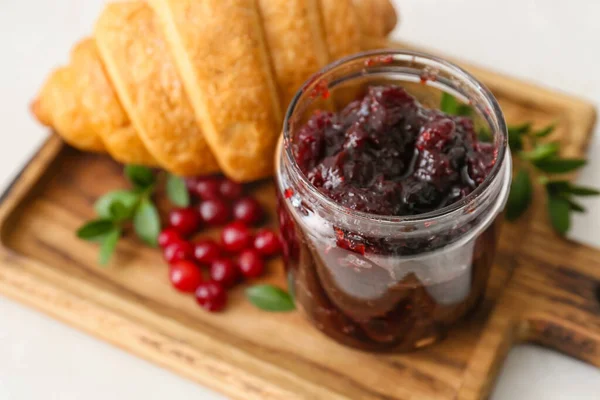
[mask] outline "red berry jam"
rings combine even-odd
[[[423,106],[402,87],[393,85],[367,87],[361,97],[336,111],[319,111],[298,118],[298,126],[293,127],[294,117],[286,137],[288,147],[282,150],[278,172],[279,205],[278,212],[282,241],[282,252],[296,301],[316,327],[339,342],[366,350],[409,350],[431,344],[445,335],[450,328],[480,302],[486,290],[497,241],[499,214],[507,195],[509,179],[498,179],[497,196],[481,196],[488,201],[477,210],[456,213],[456,218],[427,217],[426,223],[411,223],[405,219],[445,208],[466,198],[481,185],[494,168],[498,157],[497,144],[479,141],[472,117],[450,115]],[[307,181],[329,200],[299,182],[298,172],[292,167],[294,160]],[[254,247],[262,253],[264,238],[258,233]],[[330,205],[329,198],[342,207],[336,209]]]
[[[338,203],[354,210],[375,214],[394,216],[421,214],[447,206],[467,196],[483,181],[495,163],[495,154],[493,144],[479,142],[471,118],[447,115],[437,110],[424,108],[400,86],[371,86],[365,97],[351,103],[341,113],[317,112],[298,132],[294,150],[297,162],[312,184]]]

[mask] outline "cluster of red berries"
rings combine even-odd
[[[267,229],[261,229],[254,236],[249,227],[263,221],[263,209],[254,198],[245,196],[243,186],[230,180],[213,177],[199,177],[186,180],[188,192],[200,200],[197,206],[172,210],[168,217],[169,226],[159,234],[158,243],[163,249],[164,257],[170,266],[169,275],[172,285],[181,292],[194,293],[197,301],[202,307],[210,311],[219,311],[225,307],[227,300],[226,289],[230,288],[243,278],[256,278],[264,272],[265,264],[264,259],[278,254],[282,248],[277,234]],[[211,227],[225,225],[221,232],[220,241],[205,238],[192,242],[187,239],[199,231],[202,225]],[[207,271],[208,279],[204,276],[203,268]]]

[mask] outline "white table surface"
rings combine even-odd
[[[600,106],[600,22],[600,2],[589,0],[496,0],[395,0],[402,13],[402,22],[394,36],[503,72],[584,97]],[[220,399],[224,397],[193,383],[0,296],[0,400],[40,399],[53,400],[158,399],[171,398]],[[104,1],[100,0],[0,0],[0,115],[4,124],[0,139],[0,188],[4,188],[47,134],[29,115],[27,106],[50,69],[66,60],[69,49],[75,40],[88,33]],[[600,399],[600,371],[559,354],[531,346],[520,346],[511,352],[492,397],[493,400],[515,400]],[[571,238],[600,247],[600,199],[584,201],[590,211],[584,216],[577,216]],[[600,134],[597,130],[590,152],[590,162],[581,175],[580,181],[600,187]]]

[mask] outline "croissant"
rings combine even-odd
[[[119,162],[159,167],[182,176],[204,175],[220,171],[236,181],[252,181],[272,174],[272,156],[280,130],[283,110],[302,83],[313,73],[335,59],[360,51],[365,38],[373,36],[382,37],[391,31],[396,23],[396,14],[388,0],[150,0],[108,4],[97,21],[92,38],[85,38],[74,47],[69,64],[52,72],[32,105],[32,112],[41,123],[50,127],[72,146],[85,151],[106,152]]]

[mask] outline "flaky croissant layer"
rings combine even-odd
[[[54,70],[31,107],[39,122],[51,127],[71,145],[85,151],[107,152],[118,162],[160,167],[178,175],[191,176],[208,174],[220,171],[236,181],[251,181],[272,175],[273,153],[280,130],[283,110],[303,82],[313,73],[335,59],[360,51],[365,37],[386,35],[396,24],[396,15],[388,0],[149,0],[107,4],[96,24],[93,37],[84,39],[74,47],[69,65]]]

